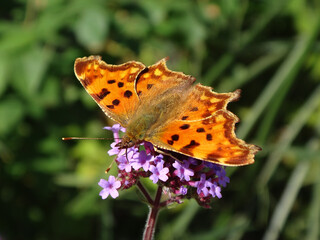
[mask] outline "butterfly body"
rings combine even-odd
[[[126,135],[132,138],[136,137],[139,140],[148,140],[152,139],[154,135],[160,131],[167,123],[178,117],[181,111],[184,111],[181,107],[186,101],[187,95],[183,95],[182,92],[186,93],[189,89],[193,88],[191,84],[188,86],[178,87],[174,87],[168,90],[161,95],[157,95],[157,90],[155,87],[154,93],[150,93],[155,97],[151,100],[146,99],[142,98],[140,104],[137,109],[134,113],[131,119],[126,126]]]
[[[211,88],[199,84],[193,85],[195,78],[186,74],[171,71],[165,66],[165,58],[152,66],[146,67],[141,63],[133,61],[120,65],[109,65],[96,56],[77,59],[75,63],[75,74],[87,91],[108,116],[126,128],[126,132],[118,147],[123,148],[134,146],[147,140],[159,148],[177,152],[189,156],[223,165],[237,166],[253,163],[254,154],[260,149],[256,146],[248,144],[235,137],[234,126],[239,119],[226,108],[227,103],[238,98],[241,91],[220,94],[213,92]]]

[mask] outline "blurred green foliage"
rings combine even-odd
[[[61,142],[61,136],[111,137],[102,127],[110,122],[86,93],[73,75],[73,65],[75,58],[95,54],[101,55],[108,63],[117,64],[130,60],[138,60],[149,66],[165,56],[170,56],[169,69],[193,75],[204,84],[213,86],[218,92],[242,89],[242,98],[228,107],[240,117],[237,134],[249,142],[262,146],[263,150],[258,156],[254,165],[238,168],[227,168],[232,181],[223,193],[223,199],[214,201],[212,210],[201,209],[192,201],[161,212],[156,232],[156,239],[319,239],[320,211],[320,46],[319,38],[320,22],[320,3],[316,0],[267,0],[220,0],[170,1],[142,0],[138,1],[122,0],[15,0],[2,2],[0,12],[0,239],[140,239],[147,213],[147,207],[140,202],[135,190],[121,192],[120,199],[102,201],[99,196],[98,178],[105,177],[104,171],[112,159],[106,155],[110,141],[91,141]]]

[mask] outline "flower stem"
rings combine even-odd
[[[178,203],[180,202],[183,197],[184,196],[179,195],[175,197],[172,197],[171,199],[164,201],[159,204],[160,208],[165,207],[175,202]]]
[[[160,205],[160,201],[162,193],[162,188],[163,187],[159,186],[157,191],[155,199],[153,204],[149,206],[149,213],[148,218],[146,223],[144,232],[143,236],[143,240],[152,240],[154,235],[155,227],[158,214],[161,207]]]
[[[151,197],[147,190],[142,184],[140,181],[137,181],[137,186],[146,199],[151,206],[152,204],[153,206],[154,202]]]

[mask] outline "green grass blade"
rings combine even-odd
[[[319,239],[320,235],[319,229],[320,223],[320,175],[319,173],[317,180],[314,184],[313,189],[313,194],[309,210],[308,222],[307,227],[306,240],[315,240]],[[320,172],[320,155],[318,155],[317,162],[318,163],[314,166],[317,167],[317,172]],[[316,140],[319,141],[319,140],[320,139]]]
[[[242,50],[245,46],[254,40],[254,39],[266,26],[281,10],[287,1],[270,1],[270,7],[265,14],[255,21],[254,25],[240,37],[237,41],[234,48],[224,55],[221,58],[216,65],[209,69],[209,71],[204,75],[202,79],[202,83],[206,85],[212,85],[213,83],[220,75],[223,72],[231,65],[235,58],[237,52]]]
[[[309,49],[314,42],[317,35],[319,31],[320,15],[318,17],[318,21],[314,24],[313,31],[307,35],[300,36],[297,41],[292,51],[289,55],[276,74],[267,86],[246,117],[242,119],[242,124],[239,128],[237,134],[241,138],[245,138],[253,127],[257,120],[274,97],[277,92],[282,86],[285,81],[292,82],[297,74],[302,65],[306,55]]]
[[[280,200],[275,209],[269,226],[262,240],[274,240],[278,239],[279,234],[281,231],[285,223],[289,213],[296,198],[298,194],[298,192],[301,188],[305,177],[306,176],[310,165],[308,161],[301,161],[296,167],[293,172],[282,195]]]
[[[262,172],[258,180],[258,188],[263,187],[266,185],[279,163],[284,153],[288,148],[306,122],[310,116],[320,104],[320,84],[314,91],[310,97],[305,103],[304,105],[300,107],[299,111],[298,111],[288,127],[286,129],[276,144],[277,148],[272,152],[267,160]]]

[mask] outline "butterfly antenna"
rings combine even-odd
[[[95,138],[79,137],[62,137],[62,140],[66,141],[69,140],[111,140],[114,138]]]

